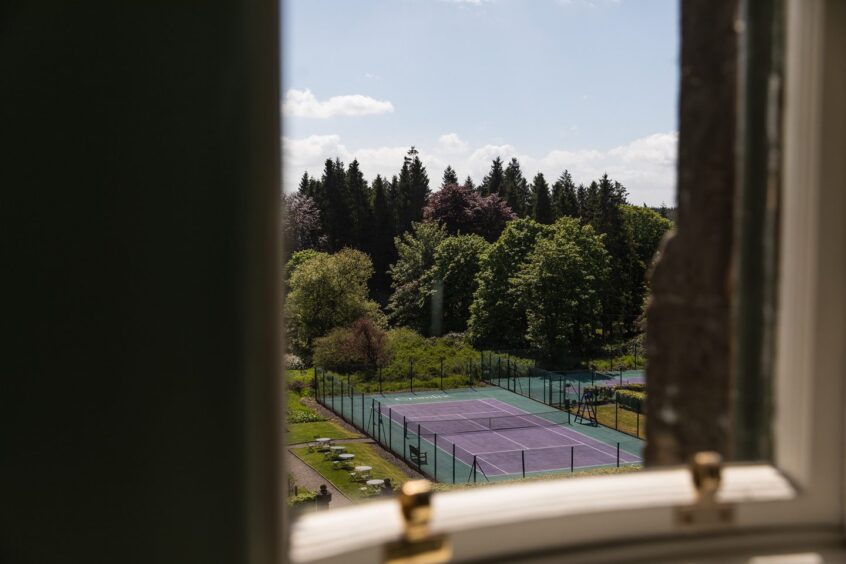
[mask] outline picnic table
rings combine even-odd
[[[338,461],[340,466],[344,468],[349,468],[350,462],[355,458],[355,454],[345,453],[337,456]]]
[[[367,486],[377,489],[381,488],[384,485],[385,481],[384,479],[371,479],[366,481]]]
[[[336,446],[334,445],[324,449],[324,459],[329,460],[345,452],[347,447],[341,446]]]
[[[370,479],[370,473],[372,470],[371,466],[364,465],[354,466],[354,471],[350,476],[352,480],[357,481],[364,481]]]
[[[333,439],[325,437],[320,437],[313,440],[314,445],[318,450],[322,450],[327,447],[331,446]]]

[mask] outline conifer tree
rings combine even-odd
[[[471,177],[471,176],[468,175],[464,181],[464,185],[468,190],[472,191],[476,191],[476,187]]]
[[[504,173],[504,177],[500,195],[519,217],[525,217],[531,214],[531,210],[530,193],[527,181],[524,178],[520,167],[519,162],[516,158],[512,158],[507,167]]]
[[[430,192],[429,181],[426,170],[421,161],[417,150],[412,146],[406,156],[399,176],[398,193],[398,230],[400,234],[408,230],[414,221],[419,221],[422,217],[422,210]]]
[[[483,196],[487,196],[493,194],[501,195],[504,178],[504,173],[502,165],[502,161],[500,157],[496,157],[492,162],[491,169],[489,173],[484,178],[479,187],[479,191]]]
[[[576,191],[578,210],[578,215],[581,219],[586,220],[587,218],[587,190],[583,183],[579,185]]]
[[[357,160],[353,160],[349,165],[346,175],[346,182],[347,204],[349,211],[350,237],[345,246],[361,249],[366,251],[370,251],[371,221],[371,213],[369,191],[368,185],[362,174]]]
[[[542,173],[538,173],[534,178],[532,186],[533,214],[535,221],[542,224],[551,224],[553,221],[553,215],[550,197],[549,187]]]
[[[308,172],[304,172],[304,173],[298,186],[298,194],[305,196],[308,196],[309,180]]]
[[[346,177],[344,165],[338,158],[334,161],[327,159],[324,166],[324,171],[321,186],[321,198],[315,198],[325,224],[329,247],[333,251],[339,250],[346,245],[350,237],[350,229],[348,200],[346,186]]]
[[[579,205],[576,187],[568,170],[565,170],[554,184],[552,191],[552,200],[553,214],[556,219],[564,216],[575,217],[580,217]]]
[[[448,165],[444,171],[441,186],[443,188],[449,185],[458,184],[458,178],[456,173],[452,167]]]
[[[389,282],[387,274],[388,268],[395,260],[393,239],[394,235],[394,218],[389,201],[389,186],[378,174],[372,185],[373,200],[372,207],[372,227],[371,250],[375,274],[373,280],[374,293],[378,296],[386,296],[389,288]]]

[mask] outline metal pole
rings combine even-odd
[[[441,359],[440,364],[440,388],[442,392],[443,390],[443,386],[444,366],[444,361],[445,360]]]
[[[437,483],[437,471],[438,467],[437,462],[437,455],[438,451],[437,444],[437,434],[434,434],[434,479]]]
[[[456,447],[455,443],[453,443],[452,448],[452,483],[455,484],[455,463],[456,451]]]
[[[618,430],[618,401],[615,394],[615,430]]]
[[[389,407],[388,416],[389,422],[388,420],[389,439],[388,437],[389,448],[392,452],[392,426],[393,422],[392,417],[392,409],[393,408]]]
[[[331,379],[332,385],[331,397],[332,403],[332,410],[335,411],[335,400],[334,381],[334,377],[332,377],[332,381]]]
[[[380,394],[383,395],[383,386],[382,371],[380,366],[378,369],[379,389]]]
[[[417,439],[418,461],[418,471],[422,473],[422,471],[420,461],[421,457],[419,456],[422,454],[421,445],[421,427],[420,423],[418,423],[417,429],[417,433],[418,441]]]
[[[636,427],[636,437],[639,438],[640,417],[640,406],[639,404],[636,413],[637,420]]]
[[[477,470],[476,472],[477,459],[476,455],[474,455],[473,462],[473,480],[474,484],[476,483],[477,479]]]
[[[526,473],[525,462],[525,450],[521,450],[522,473],[522,477],[525,478]]]
[[[371,419],[372,423],[371,428],[372,433],[371,436],[375,437],[377,434],[376,428],[377,428],[376,420],[375,403],[375,399],[371,397]]]
[[[407,440],[407,423],[406,416],[403,416],[403,460],[406,460]]]
[[[623,384],[623,368],[620,368],[619,381],[621,387]]]
[[[410,387],[410,391],[413,395],[414,392],[413,387],[413,359],[410,359],[409,364],[409,371]]]
[[[575,472],[574,471],[574,446],[572,446],[570,447],[571,451],[571,473]]]
[[[365,421],[366,421],[365,416],[365,398],[364,393],[362,393],[361,398],[362,417],[361,424],[362,430],[364,430],[366,424]]]
[[[617,442],[617,464],[618,469],[620,465],[620,444],[621,443]]]

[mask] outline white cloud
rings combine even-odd
[[[286,93],[282,106],[284,116],[319,118],[323,119],[341,116],[360,116],[374,114],[391,113],[394,109],[393,104],[389,101],[378,100],[371,97],[358,94],[352,95],[333,96],[326,100],[320,102],[310,90],[289,89]]]
[[[462,179],[469,175],[478,184],[490,169],[491,160],[499,156],[507,163],[512,157],[518,158],[525,176],[531,180],[537,172],[542,172],[551,184],[565,168],[570,171],[576,183],[589,183],[607,172],[613,179],[621,182],[629,190],[629,200],[637,205],[644,202],[650,205],[675,202],[676,158],[678,136],[676,132],[653,134],[607,150],[587,149],[573,151],[555,150],[542,154],[523,153],[511,144],[485,145],[473,149],[454,133],[442,135],[430,148],[418,147],[420,156],[427,168],[432,187],[438,187],[444,167],[451,165]],[[283,139],[286,191],[293,191],[304,171],[319,177],[326,159],[338,157],[347,164],[354,158],[358,159],[366,178],[371,181],[378,173],[387,178],[398,173],[409,146],[359,148],[354,150],[345,146],[338,135],[314,135],[303,139]],[[459,152],[450,152],[444,149],[453,145],[456,141],[464,148]]]
[[[365,78],[375,80],[381,80],[381,76],[371,73],[365,73],[364,76]]]
[[[438,148],[442,153],[452,154],[465,152],[468,148],[468,144],[460,139],[460,137],[455,133],[446,133],[448,134],[441,135],[438,140]]]

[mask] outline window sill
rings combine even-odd
[[[677,468],[618,475],[496,486],[435,495],[433,501],[432,531],[451,535],[456,560],[487,558],[508,553],[533,552],[550,548],[589,544],[611,539],[618,541],[668,536],[678,532],[672,508],[693,503],[695,492],[688,469]],[[378,560],[382,545],[399,537],[403,524],[397,504],[391,501],[381,501],[350,508],[306,515],[293,524],[291,538],[291,558],[293,562],[370,562]],[[736,521],[731,530],[778,523],[778,519],[796,521],[797,514],[773,507],[772,502],[790,502],[798,499],[797,491],[779,471],[768,465],[729,466],[724,471],[719,500],[737,505]],[[761,512],[763,502],[769,502]]]

